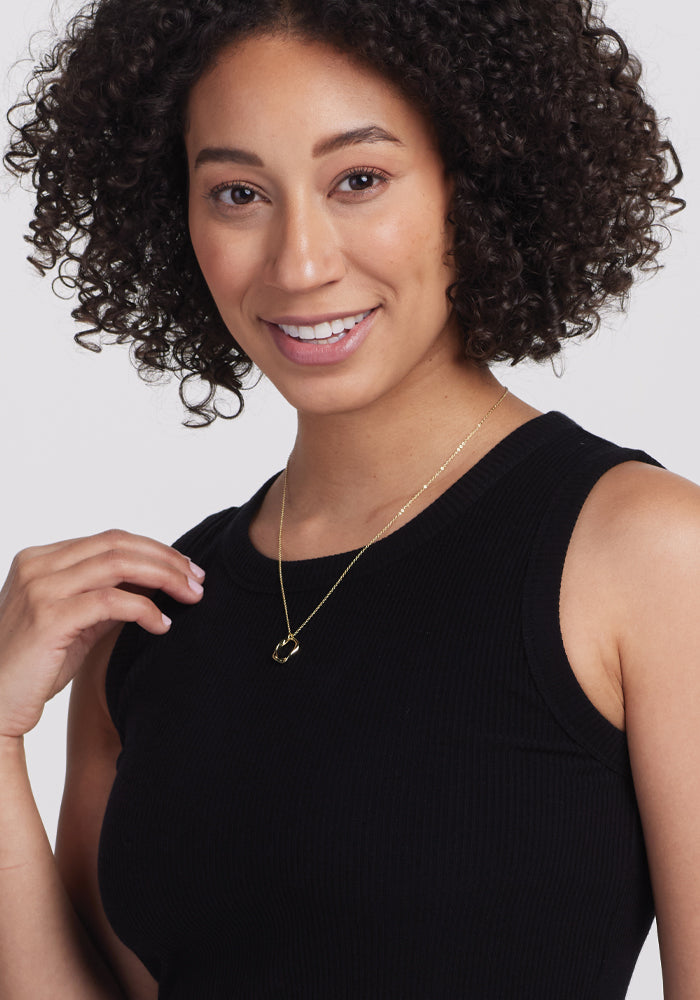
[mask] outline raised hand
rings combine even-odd
[[[117,529],[90,536],[26,548],[16,555],[0,594],[0,737],[21,737],[35,726],[40,719],[45,703],[69,683],[96,642],[118,623],[135,622],[154,635],[167,633],[170,623],[148,596],[158,589],[183,602],[195,603],[201,599],[204,572],[178,551],[158,541]]]

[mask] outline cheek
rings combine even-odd
[[[412,203],[410,211],[393,211],[372,226],[371,240],[364,239],[357,247],[366,256],[369,249],[377,267],[392,285],[436,280],[445,285],[451,278],[451,263],[446,264],[445,254],[448,247],[448,233],[445,220],[446,210],[443,203],[426,199],[418,199]],[[421,289],[416,287],[416,292],[420,295]]]
[[[190,239],[202,273],[216,303],[222,313],[226,310],[227,305],[240,297],[249,282],[251,266],[254,256],[241,240],[234,241],[224,227],[220,227],[203,224],[201,220],[190,218]]]

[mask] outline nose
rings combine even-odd
[[[281,209],[275,226],[271,228],[265,278],[268,284],[286,292],[307,291],[342,278],[345,272],[345,263],[338,233],[322,203],[310,203],[306,201],[290,204]]]

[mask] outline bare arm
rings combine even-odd
[[[610,514],[602,551],[606,552],[603,583],[614,612],[622,672],[627,736],[635,788],[643,826],[655,903],[665,1000],[696,1000],[700,995],[700,487],[666,471],[629,462],[606,474]]]
[[[124,996],[99,955],[91,944],[74,911],[58,870],[33,797],[27,773],[22,739],[3,737],[0,744],[0,994],[8,1000],[51,1000],[64,997],[74,1000],[123,1000]]]
[[[104,812],[115,774],[115,765],[121,744],[106,707],[104,682],[106,667],[116,635],[100,642],[73,682],[69,709],[66,778],[59,820],[56,847],[56,862],[62,879],[76,912],[121,985],[128,1000],[156,1000],[158,992],[157,984],[139,960],[117,937],[108,922],[100,898],[97,875],[98,844]]]
[[[188,604],[200,599],[188,580],[193,570],[185,556],[154,540],[115,530],[98,535],[25,550],[16,557],[0,594],[0,996],[5,1000],[153,1000],[156,986],[135,957],[123,947],[109,929],[96,894],[96,854],[102,815],[113,777],[119,742],[99,695],[109,654],[123,622],[134,621],[156,636],[168,630],[158,608],[147,596],[157,588]],[[33,798],[24,757],[23,736],[37,723],[46,701],[76,676],[71,702],[68,763],[56,861]]]

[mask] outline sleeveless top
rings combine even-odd
[[[603,472],[628,459],[660,465],[643,451],[622,448],[592,434],[554,410],[515,429],[425,510],[370,548],[299,637],[301,651],[282,666],[271,659],[274,646],[286,633],[276,562],[254,549],[247,528],[272,478],[246,504],[211,514],[174,544],[207,570],[204,598],[189,607],[159,592],[154,598],[174,623],[164,637],[125,624],[108,665],[105,693],[123,745],[102,828],[99,851],[99,888],[110,924],[158,980],[162,1000],[622,1000],[655,911],[625,735],[599,712],[580,687],[565,654],[557,612],[561,575],[569,539],[585,499]],[[350,561],[346,554],[286,563],[283,573],[293,627],[308,615]]]

